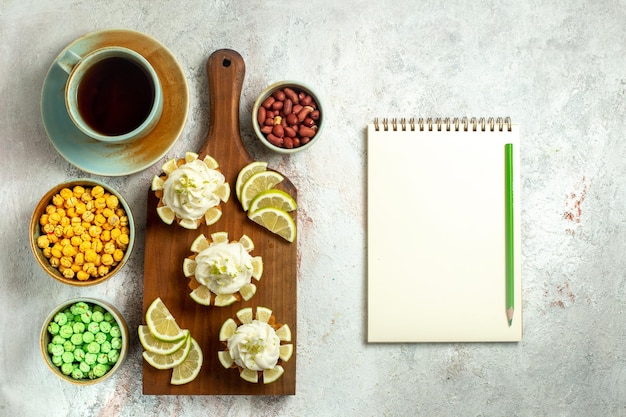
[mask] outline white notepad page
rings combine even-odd
[[[522,337],[522,318],[520,228],[519,133],[517,124],[501,131],[443,131],[375,130],[373,123],[368,128],[368,170],[367,174],[368,260],[368,342],[480,342],[519,341]],[[515,313],[510,327],[506,316],[505,241],[505,143],[513,143],[515,283]]]

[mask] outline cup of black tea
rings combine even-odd
[[[101,142],[114,143],[129,142],[146,136],[158,123],[162,112],[163,104],[162,90],[157,73],[147,60],[137,52],[124,47],[103,47],[83,56],[77,54],[70,50],[59,59],[57,64],[69,74],[65,89],[65,101],[69,116],[78,129],[88,136]]]

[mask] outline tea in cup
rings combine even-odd
[[[68,51],[58,62],[59,66],[69,74],[65,90],[65,100],[68,113],[75,126],[88,136],[99,141],[111,143],[129,142],[146,136],[157,124],[162,113],[163,103],[162,91],[159,79],[154,69],[142,55],[130,49],[121,47],[105,47],[94,51],[82,57],[72,51]]]

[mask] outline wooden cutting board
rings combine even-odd
[[[222,324],[229,317],[236,319],[235,312],[244,307],[264,306],[273,310],[277,323],[287,323],[292,331],[292,343],[296,348],[297,322],[297,242],[289,243],[248,219],[235,196],[234,187],[237,175],[242,168],[253,160],[242,143],[239,127],[239,101],[245,73],[245,65],[241,56],[233,50],[218,50],[209,57],[207,65],[210,103],[210,123],[206,144],[198,151],[201,160],[207,153],[216,159],[231,188],[231,196],[228,202],[222,204],[223,215],[216,224],[209,226],[203,225],[196,230],[187,230],[175,224],[167,225],[156,214],[157,199],[152,191],[148,192],[145,243],[143,315],[155,298],[160,297],[176,319],[181,328],[188,328],[201,347],[204,359],[201,372],[195,380],[183,386],[170,385],[171,370],[158,370],[143,362],[143,393],[150,395],[244,394],[251,395],[295,395],[296,373],[296,353],[284,366],[285,374],[272,384],[252,384],[241,379],[237,369],[224,369],[217,358],[217,352],[225,349],[217,337]],[[248,301],[237,302],[228,307],[202,306],[190,299],[189,279],[182,272],[183,259],[192,254],[189,248],[194,239],[202,233],[207,237],[217,231],[227,231],[230,240],[238,240],[244,233],[250,237],[256,246],[250,255],[263,257],[264,271],[255,295]],[[277,187],[297,198],[297,192],[293,184],[286,178]]]

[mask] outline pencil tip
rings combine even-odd
[[[512,325],[512,321],[514,313],[514,309],[512,307],[507,309],[507,317],[509,325],[510,326]]]

